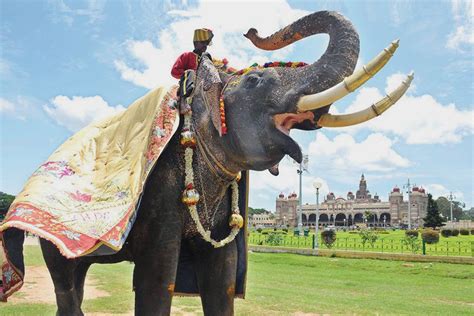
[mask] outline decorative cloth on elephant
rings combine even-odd
[[[99,255],[115,253],[121,248],[135,220],[137,207],[146,179],[163,150],[179,126],[179,114],[176,108],[176,86],[169,89],[157,88],[135,102],[124,111],[110,118],[89,125],[71,137],[64,143],[36,170],[13,202],[0,229],[3,234],[13,233],[19,229],[29,232],[54,243],[65,257],[72,258],[87,255]],[[20,286],[23,278],[22,270],[23,260],[20,248],[21,262],[17,264],[10,264],[13,256],[11,248],[3,247],[11,252],[4,252],[8,260],[2,265],[3,279],[3,287],[0,292],[0,297],[6,296]]]
[[[220,136],[221,136],[227,133],[227,127],[225,121],[225,116],[224,103],[221,97],[221,95],[223,88],[223,84],[220,78],[218,71],[214,65],[214,63],[211,59],[212,63],[202,63],[200,70],[200,74],[205,80],[202,85],[203,93],[202,93],[207,110],[210,114],[211,120],[214,126],[218,132]]]

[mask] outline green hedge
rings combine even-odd
[[[416,238],[418,238],[419,234],[418,230],[406,230],[405,233],[406,236],[410,236]]]
[[[442,230],[441,231],[441,235],[446,238],[450,237],[451,235],[452,237],[452,230],[450,229],[444,229]]]
[[[330,249],[332,247],[336,240],[336,231],[332,230],[326,230],[322,232],[321,233],[321,237],[325,246]]]
[[[469,230],[467,229],[460,229],[460,234],[463,235],[469,235]]]
[[[422,233],[422,240],[424,241],[428,244],[435,244],[439,242],[439,232],[432,229],[425,229]]]

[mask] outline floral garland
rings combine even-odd
[[[285,62],[281,61],[267,62],[262,66],[257,63],[255,63],[248,67],[240,70],[238,70],[232,67],[228,66],[228,60],[225,58],[221,60],[213,59],[214,65],[221,70],[222,70],[229,74],[236,75],[240,75],[245,74],[250,71],[256,69],[260,69],[276,67],[297,68],[309,65],[304,62]]]
[[[250,71],[256,69],[260,69],[276,67],[296,68],[306,66],[309,64],[302,62],[289,62],[275,61],[273,62],[268,62],[261,66],[257,63],[252,64],[251,66],[240,70],[234,73],[236,75],[241,75],[245,74]]]
[[[224,246],[234,240],[244,223],[238,207],[238,177],[231,183],[232,193],[232,199],[231,206],[233,211],[229,221],[229,226],[232,227],[230,234],[225,238],[219,241],[212,239],[210,230],[205,230],[200,221],[198,212],[197,211],[197,204],[200,198],[198,191],[194,187],[194,174],[192,165],[194,149],[196,144],[196,139],[193,132],[191,130],[191,120],[192,112],[190,107],[186,107],[186,111],[184,114],[184,124],[180,141],[181,145],[185,147],[185,189],[182,196],[182,202],[187,205],[191,217],[195,223],[198,231],[204,240],[212,244],[213,248],[219,248]]]

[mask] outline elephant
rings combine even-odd
[[[399,99],[409,86],[412,75],[393,93],[365,110],[347,115],[330,115],[330,105],[368,80],[388,61],[399,43],[395,42],[361,70],[354,72],[359,52],[359,36],[351,22],[337,12],[321,11],[307,15],[264,39],[253,27],[244,35],[257,47],[266,50],[276,50],[313,34],[328,33],[330,38],[327,50],[316,62],[302,67],[279,67],[255,68],[241,74],[230,74],[216,67],[209,58],[203,57],[198,67],[192,103],[192,121],[197,141],[193,170],[197,177],[197,188],[204,202],[196,206],[203,227],[212,232],[212,238],[220,240],[230,234],[229,218],[232,214],[229,187],[240,171],[274,169],[286,154],[298,162],[303,161],[300,147],[289,135],[291,129],[314,130],[324,127],[337,127],[357,124],[379,115]],[[192,251],[199,291],[205,315],[234,315],[237,249],[235,240],[222,247],[216,248],[204,240],[197,230],[187,207],[182,203],[183,181],[185,177],[184,150],[180,143],[180,133],[175,133],[147,180],[135,222],[123,247],[115,254],[100,256],[86,256],[70,259],[65,258],[52,243],[44,239],[39,240],[44,258],[54,283],[58,315],[83,315],[81,308],[86,274],[92,263],[134,262],[133,285],[135,296],[135,314],[140,315],[169,315],[181,248],[185,245]],[[225,105],[226,133],[222,133],[219,123],[219,95]]]

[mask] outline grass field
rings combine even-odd
[[[313,257],[285,254],[273,254],[251,253],[249,257],[249,270],[247,286],[247,300],[236,300],[236,315],[293,315],[298,313],[377,315],[474,315],[474,265],[414,263],[360,259],[349,259]],[[83,308],[86,314],[97,313],[125,313],[133,310],[133,293],[131,289],[131,276],[133,265],[126,263],[111,265],[94,265],[88,274],[95,279],[99,288],[109,292],[112,296],[85,301]],[[14,304],[0,304],[0,315],[54,315],[55,309],[54,305],[40,304]],[[177,316],[186,313],[202,315],[199,298],[182,298],[176,297],[172,305],[178,308]],[[43,264],[38,246],[26,246],[27,274],[29,266]],[[42,290],[38,284],[38,291]]]
[[[401,230],[392,231],[391,229],[378,233],[378,240],[372,245],[367,243],[363,246],[360,235],[355,231],[351,232],[337,231],[337,237],[332,249],[346,250],[403,253],[411,253],[412,249],[402,242],[405,236],[405,231]],[[426,255],[455,256],[474,256],[474,235],[460,236],[446,238],[441,236],[438,243],[430,245],[426,244]],[[278,240],[273,239],[271,243],[268,238],[270,234],[275,233],[273,229],[263,230],[263,234],[255,231],[250,232],[249,239],[249,243],[255,245],[269,245],[296,248],[312,248],[313,240],[314,230],[310,231],[309,236],[305,237],[294,236],[293,231],[286,233],[281,230],[275,231],[282,237]],[[422,242],[420,236],[417,243],[419,248],[415,253],[422,254]],[[324,249],[328,248],[320,241],[320,248]]]

